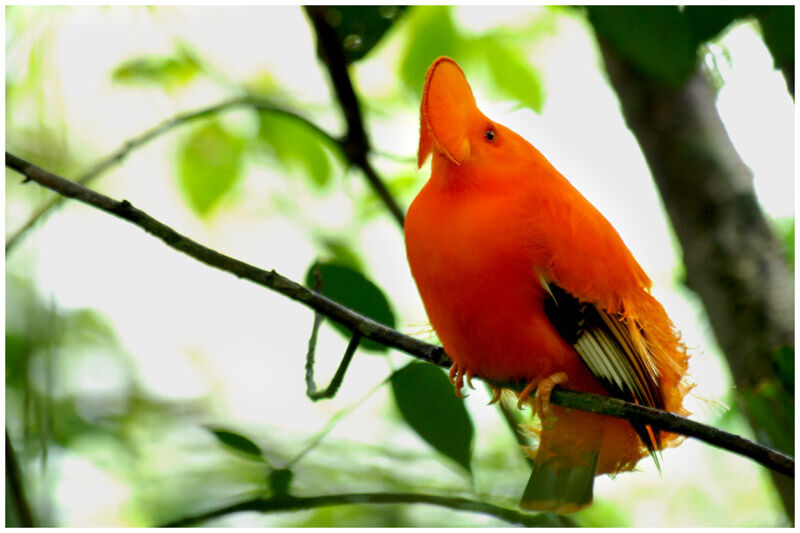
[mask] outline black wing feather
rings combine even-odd
[[[619,317],[609,314],[590,303],[582,301],[552,282],[542,279],[542,283],[549,295],[545,302],[545,313],[562,338],[574,347],[584,363],[612,396],[645,406],[663,409],[664,405],[657,374],[653,366],[647,364],[648,353],[643,354],[632,340],[628,327]],[[654,452],[661,448],[659,432],[652,429],[649,425],[632,423],[634,428],[657,462]]]

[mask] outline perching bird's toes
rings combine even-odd
[[[566,373],[562,372],[558,372],[543,379],[539,382],[534,398],[535,405],[537,412],[541,418],[546,415],[550,408],[550,398],[552,391],[555,386],[563,384],[568,381],[568,377]]]
[[[473,390],[476,390],[472,383],[472,377],[474,377],[474,373],[470,370],[466,370],[465,375],[466,383],[469,388]]]
[[[456,395],[460,400],[466,397],[461,392],[464,386],[464,378],[465,372],[464,368],[454,363],[451,367],[449,373],[449,378],[451,382],[454,386]],[[467,380],[469,384],[471,373],[467,373]]]

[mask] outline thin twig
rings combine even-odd
[[[222,101],[218,103],[194,110],[180,113],[166,120],[135,137],[128,140],[113,152],[102,158],[73,181],[85,185],[128,157],[130,153],[176,127],[238,107],[250,107],[257,110],[282,115],[303,123],[344,155],[345,151],[343,141],[335,137],[305,117],[293,111],[279,106],[268,100],[252,96],[241,96]],[[6,242],[5,252],[6,256],[28,231],[45,215],[63,200],[63,196],[56,196],[35,210],[23,225],[14,232]]]
[[[446,497],[434,495],[409,493],[347,493],[307,497],[293,497],[287,496],[268,498],[256,498],[175,520],[158,527],[182,527],[192,525],[225,515],[241,512],[258,512],[265,513],[294,511],[339,505],[364,504],[428,504],[453,509],[489,515],[513,524],[518,524],[529,527],[558,526],[562,527],[575,525],[570,519],[556,515],[539,513],[535,514],[526,513],[479,501],[456,497]]]
[[[401,228],[404,226],[404,212],[368,160],[371,149],[365,128],[361,109],[348,72],[348,66],[344,49],[326,16],[331,6],[303,6],[313,25],[317,39],[317,52],[326,67],[338,101],[347,125],[347,131],[343,143],[344,152],[349,162],[362,170],[368,182],[385,205]]]
[[[311,397],[316,391],[316,387],[314,383],[314,376],[315,356],[318,333],[325,316],[315,311],[311,334],[309,338],[308,347],[306,357],[305,373],[306,391],[307,396]]]
[[[328,387],[318,392],[313,382],[313,368],[310,382],[307,381],[307,386],[311,385],[307,390],[307,394],[312,401],[317,401],[321,399],[329,399],[334,397],[341,385],[350,363],[360,343],[362,337],[360,333],[355,332],[352,337],[347,347],[342,360]]]
[[[307,396],[313,401],[333,398],[340,387],[350,363],[360,343],[362,337],[358,332],[354,333],[347,347],[341,362],[328,387],[321,391],[317,391],[314,378],[315,354],[319,329],[324,318],[322,314],[315,312],[311,335],[309,339],[305,370],[306,392]],[[314,291],[319,293],[322,287],[322,276],[318,266],[313,269],[313,275],[315,280]]]
[[[206,264],[276,291],[317,311],[367,338],[440,366],[447,367],[453,364],[442,348],[405,335],[339,304],[273,271],[266,271],[206,247],[184,236],[125,201],[118,201],[56,175],[6,152],[6,166],[20,172],[27,181],[34,181],[63,195],[93,206],[130,222],[165,242],[169,246]],[[562,389],[555,389],[551,397],[553,403],[564,406],[622,418],[638,419],[661,429],[690,436],[750,458],[769,468],[794,478],[794,460],[786,455],[742,438],[670,413],[623,402],[615,399]],[[520,389],[520,383],[491,383],[496,386]]]

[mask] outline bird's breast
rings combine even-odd
[[[410,207],[406,221],[406,241],[408,260],[429,318],[445,349],[456,362],[483,376],[498,379],[533,378],[532,374],[549,369],[536,360],[538,355],[550,360],[573,356],[571,352],[546,319],[543,309],[544,290],[537,280],[537,272],[546,262],[546,252],[525,205],[510,196],[499,194],[439,194],[425,188]]]
[[[423,290],[438,287],[463,294],[475,292],[486,294],[488,288],[495,295],[518,282],[531,279],[536,267],[537,258],[535,228],[525,228],[525,216],[514,199],[500,194],[435,193],[427,187],[415,200],[408,212],[406,224],[406,246],[412,273]],[[519,290],[524,291],[524,287],[516,286]]]

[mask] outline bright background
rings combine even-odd
[[[6,365],[7,385],[6,424],[20,452],[30,498],[46,524],[61,526],[146,526],[233,501],[263,482],[257,466],[221,447],[204,425],[224,426],[254,439],[274,465],[291,459],[342,409],[354,406],[296,467],[294,486],[299,494],[403,489],[442,494],[471,494],[468,478],[440,458],[400,420],[384,378],[410,360],[403,354],[375,355],[359,352],[335,400],[313,403],[305,397],[304,360],[313,314],[299,304],[175,253],[140,230],[90,208],[72,203],[60,207],[6,257],[6,333],[47,331],[54,339],[29,351],[20,369]],[[72,178],[129,139],[175,114],[221,101],[245,86],[277,99],[336,135],[344,129],[322,65],[316,58],[312,30],[299,7],[171,7],[6,7],[6,148]],[[655,291],[692,349],[691,372],[698,386],[689,406],[695,419],[753,438],[739,410],[720,407],[732,403],[731,380],[696,297],[680,284],[679,252],[645,162],[623,119],[588,26],[578,13],[565,9],[456,7],[451,11],[458,35],[476,38],[499,30],[516,36],[526,59],[534,66],[545,95],[540,114],[519,105],[493,88],[484,69],[466,70],[482,111],[528,138],[614,225],[655,283]],[[203,217],[191,208],[178,177],[181,149],[200,123],[180,127],[138,150],[91,186],[115,198],[125,199],[193,239],[232,256],[299,281],[332,238],[348,247],[390,300],[402,331],[420,335],[427,320],[406,264],[402,234],[361,178],[328,153],[331,172],[325,184],[314,185],[301,165],[290,166],[264,151],[247,152],[237,185]],[[782,526],[780,504],[765,470],[749,461],[691,440],[664,454],[662,474],[647,460],[636,473],[597,478],[595,506],[577,516],[587,524],[646,526]],[[739,153],[752,170],[759,200],[770,218],[794,217],[794,104],[754,25],[741,23],[708,48],[704,60],[719,78],[718,110]],[[413,36],[413,8],[351,73],[360,94],[378,168],[405,208],[427,178],[429,167],[415,171],[419,95],[398,81],[398,68]],[[514,506],[528,475],[505,425],[481,388],[466,401],[476,429],[474,491]],[[216,525],[504,525],[487,517],[422,506],[347,508],[262,516],[239,514],[216,521]],[[185,79],[130,82],[111,74],[132,57],[174,58],[181,41],[203,64]],[[10,235],[49,194],[7,172],[5,234]],[[318,349],[317,382],[327,382],[348,341],[324,325]],[[238,138],[255,143],[259,121],[248,109],[220,114],[220,124]]]

